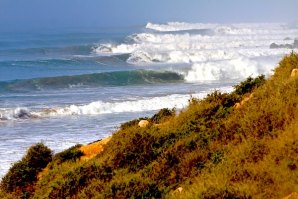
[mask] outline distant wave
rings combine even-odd
[[[206,23],[197,23],[175,22],[170,22],[163,24],[148,23],[146,24],[146,28],[152,30],[163,32],[177,32],[181,31],[202,30],[207,29],[211,30],[215,33],[220,34],[242,35],[257,34],[270,34],[285,33],[285,32],[292,33],[297,31],[295,30],[283,29],[287,25],[283,23],[244,23],[228,24]],[[292,28],[295,26],[291,26]]]
[[[243,79],[250,75],[269,74],[279,58],[292,51],[284,48],[270,49],[271,43],[277,43],[285,45],[289,43],[293,43],[293,40],[284,38],[296,38],[298,34],[298,29],[293,28],[289,29],[285,24],[279,23],[254,23],[232,24],[214,24],[192,23],[170,22],[165,24],[160,24],[148,23],[145,30],[140,33],[130,35],[123,43],[102,43],[94,48],[94,53],[99,55],[112,56],[124,54],[128,55],[126,62],[133,65],[152,66],[159,64],[163,64],[170,65],[174,64],[191,66],[190,70],[183,73],[185,80],[191,82],[208,80],[233,79]]]
[[[72,59],[68,59],[65,58],[61,59],[44,59],[28,60],[24,60],[18,61],[20,60],[4,61],[0,61],[0,67],[3,66],[17,67],[20,66],[24,67],[37,66],[41,67],[44,66],[56,66],[71,65],[76,64],[81,60]]]
[[[1,54],[4,54],[9,53],[10,56],[16,55],[19,56],[28,56],[32,57],[33,55],[36,56],[42,56],[42,57],[46,56],[61,55],[61,54],[66,55],[72,55],[76,54],[87,55],[91,53],[93,49],[94,45],[77,45],[77,46],[57,47],[42,47],[28,48],[10,49],[0,50]]]
[[[89,74],[70,76],[63,76],[42,78],[38,78],[26,80],[18,80],[7,82],[0,82],[0,91],[25,91],[32,90],[55,89],[77,87],[102,86],[119,86],[141,84],[167,83],[172,82],[178,82],[184,80],[183,76],[175,72],[142,70],[133,70],[131,71],[122,71],[108,72]]]
[[[179,31],[188,30],[194,30],[207,29],[211,29],[215,27],[217,25],[215,24],[198,23],[194,23],[176,22],[169,22],[165,24],[158,24],[150,23],[151,22],[147,23],[146,28],[158,31],[167,32]]]
[[[74,69],[76,65],[85,64],[83,65],[88,64],[88,62],[91,64],[100,64],[107,65],[112,63],[115,64],[121,63],[125,63],[129,56],[130,55],[124,54],[115,55],[107,56],[100,56],[90,53],[92,54],[84,55],[76,55],[70,56],[63,58],[44,58],[40,59],[40,58],[24,60],[6,60],[0,61],[0,67],[3,66],[16,67],[20,66],[21,67],[28,67],[32,66],[41,67],[52,67],[70,65],[68,66],[73,66]]]
[[[294,38],[298,33],[298,29],[286,29],[280,24],[232,24],[228,25],[210,24],[197,24],[173,22],[166,24],[157,24],[147,23],[146,28],[157,32],[149,31],[130,35],[128,41],[119,44],[111,43],[102,43],[94,48],[94,53],[100,55],[109,55],[130,54],[126,61],[131,64],[143,64],[166,63],[193,63],[234,59],[244,56],[250,58],[266,56],[282,56],[290,51],[287,49],[269,49],[270,43],[277,42],[281,44],[286,44],[293,41],[283,40],[287,37]],[[201,34],[193,31],[201,31],[205,30],[205,34]]]

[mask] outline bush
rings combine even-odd
[[[8,172],[3,178],[1,182],[1,189],[5,192],[13,192],[15,191],[27,196],[27,192],[37,179],[37,175],[42,169],[46,167],[48,163],[52,160],[52,151],[42,143],[38,143],[38,144],[31,146],[27,152],[27,153],[21,160],[17,162],[10,168]]]
[[[91,163],[85,163],[87,164],[79,165],[74,168],[61,172],[61,176],[57,177],[53,182],[45,181],[42,182],[42,185],[39,184],[38,186],[48,186],[53,187],[43,195],[42,198],[67,198],[74,195],[78,193],[91,181],[95,179],[104,183],[108,183],[112,179],[113,175],[113,171],[111,167],[104,165],[97,164]],[[35,196],[39,196],[43,193],[35,193]]]
[[[204,192],[200,198],[209,199],[221,198],[222,199],[249,199],[253,198],[249,195],[242,193],[241,193],[233,188],[234,187],[229,187],[227,188],[222,189],[216,188],[211,188],[205,192]]]
[[[255,78],[249,77],[246,80],[235,86],[234,85],[235,91],[233,92],[239,95],[243,95],[250,92],[254,89],[264,84],[265,82],[265,76],[263,75],[261,75]]]
[[[165,108],[162,109],[157,113],[150,118],[150,122],[151,121],[155,123],[160,123],[166,120],[166,119],[175,115],[175,109],[169,110],[171,109]]]
[[[62,164],[63,162],[70,161],[75,161],[85,154],[80,150],[80,147],[83,146],[79,144],[63,151],[54,155],[53,160],[51,164],[51,168],[53,165],[54,164]]]
[[[135,171],[139,169],[144,167],[146,165],[151,161],[156,158],[156,151],[154,150],[156,141],[155,137],[150,134],[146,132],[142,132],[144,133],[136,133],[129,143],[122,148],[122,150],[116,153],[112,161],[114,163],[112,163],[114,168],[124,168],[128,167],[130,171]]]
[[[24,161],[28,162],[28,166],[34,168],[39,172],[40,171],[47,166],[47,165],[52,159],[52,151],[42,143],[37,143],[39,144],[34,145],[28,149],[26,156],[24,157]]]

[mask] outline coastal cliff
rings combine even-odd
[[[267,79],[263,76],[254,78],[250,77],[234,87],[234,91],[230,93],[222,93],[215,91],[203,99],[190,98],[188,107],[180,111],[163,109],[150,118],[141,118],[125,123],[107,140],[96,142],[87,146],[76,146],[57,154],[52,155],[49,149],[41,144],[32,147],[22,160],[14,164],[1,181],[0,198],[160,198],[282,198],[298,190],[298,75],[291,75],[292,71],[298,68],[298,54],[292,53],[282,59],[276,68],[273,75]],[[145,120],[149,122],[144,126],[140,127],[139,122]],[[41,158],[44,164],[36,166],[32,161],[40,162]],[[31,158],[30,152],[34,151],[35,158]]]

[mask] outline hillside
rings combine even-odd
[[[122,124],[121,128],[110,137],[109,141],[97,142],[90,147],[78,145],[58,154],[52,155],[51,150],[42,144],[32,146],[25,157],[14,165],[2,180],[0,198],[160,198],[282,198],[298,190],[298,76],[291,73],[293,69],[298,68],[298,54],[292,53],[282,59],[277,67],[273,76],[266,80],[264,76],[248,79],[236,86],[232,93],[222,93],[215,91],[203,99],[190,99],[188,107],[179,112],[173,110],[163,109],[151,118],[146,118],[149,123],[146,127],[138,127],[139,119]]]

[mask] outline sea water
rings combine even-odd
[[[285,47],[277,48],[270,48],[271,43],[282,44],[292,44],[298,35],[298,26],[283,23],[257,24],[213,24],[172,22],[165,24],[157,24],[149,23],[144,26],[125,28],[101,28],[89,30],[85,29],[66,30],[19,33],[0,33],[0,177],[5,174],[13,162],[19,160],[31,145],[38,142],[42,142],[57,152],[79,143],[84,144],[110,136],[123,122],[140,117],[150,116],[162,108],[175,108],[179,110],[187,106],[190,97],[202,98],[214,90],[225,92],[231,91],[233,85],[250,76],[256,76],[262,74],[269,76],[282,57],[293,50]]]

